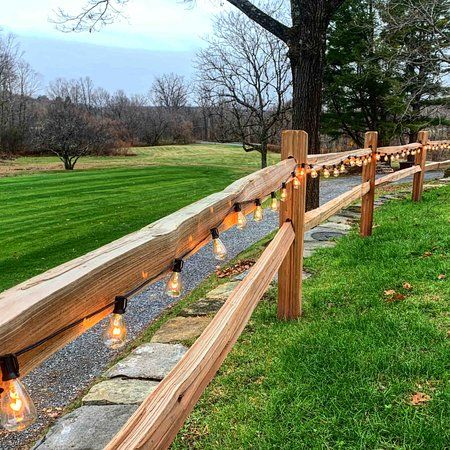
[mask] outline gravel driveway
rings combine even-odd
[[[0,432],[0,449],[5,450],[28,448],[30,443],[35,441],[59,411],[76,399],[89,384],[103,372],[116,353],[106,348],[101,341],[101,325],[100,323],[48,359],[45,363],[24,378],[38,409],[39,415],[38,422],[24,432],[5,434]],[[132,299],[127,310],[126,318],[130,339],[136,338],[173,300],[164,295],[164,282],[159,281]],[[266,209],[264,222],[256,223],[250,220],[247,229],[243,232],[233,228],[222,234],[222,238],[228,250],[229,258],[233,258],[246,248],[261,239],[278,226],[278,215]],[[211,255],[211,248],[209,244],[187,261],[183,270],[183,279],[185,286],[185,295],[215,270],[217,263]],[[321,204],[328,201],[360,183],[360,175],[327,180],[321,183]],[[427,172],[426,179],[442,178],[442,172]]]

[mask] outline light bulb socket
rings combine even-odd
[[[238,203],[237,202],[234,206],[234,210],[235,212],[239,212],[242,211],[241,205]]]
[[[271,192],[271,197],[272,199],[276,198],[276,193],[275,192]]]
[[[281,187],[283,189],[287,188],[286,187],[286,182],[282,182]]]
[[[112,313],[115,314],[124,314],[127,307],[128,302],[128,298],[124,296],[117,296],[116,295],[115,300],[114,308]]]
[[[210,230],[212,237],[212,239],[218,239],[219,237],[219,231],[217,227],[215,227]]]
[[[20,375],[19,370],[19,364],[16,355],[12,354],[8,354],[0,357],[0,366],[2,375],[2,379],[4,382],[7,381],[19,378]]]
[[[182,270],[184,263],[183,259],[179,258],[177,258],[174,260],[173,267],[172,271],[180,273]]]
[[[259,198],[257,199],[255,199],[255,205],[257,206],[261,206],[261,202]]]
[[[294,170],[292,173],[291,171],[291,175],[294,179],[296,176],[296,174]]]

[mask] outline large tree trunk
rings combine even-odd
[[[307,44],[301,45],[294,44],[290,46],[289,55],[291,66],[293,82],[293,103],[292,128],[307,131],[309,138],[309,153],[320,153],[320,137],[319,132],[322,101],[322,85],[324,66],[326,27],[319,28],[313,19],[304,17],[301,42],[307,42]],[[319,207],[319,178],[314,179],[308,178],[306,209],[310,210]]]

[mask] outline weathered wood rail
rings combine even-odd
[[[343,154],[307,155],[308,135],[301,131],[284,131],[281,154],[283,160],[278,164],[256,172],[235,182],[225,189],[178,211],[144,228],[74,260],[61,265],[14,287],[0,294],[0,340],[3,355],[12,353],[18,355],[22,376],[38,365],[50,355],[111,313],[115,296],[139,287],[144,281],[154,282],[170,272],[174,258],[185,258],[193,254],[210,241],[210,228],[217,227],[222,231],[234,226],[237,220],[236,203],[248,214],[255,208],[255,200],[265,198],[286,182],[287,198],[280,207],[280,230],[248,275],[236,288],[204,332],[177,365],[144,402],[108,446],[108,450],[141,448],[160,449],[168,447],[189,413],[241,333],[255,307],[275,274],[279,270],[278,317],[285,320],[296,319],[301,315],[301,279],[303,255],[303,234],[358,199],[362,198],[361,221],[361,236],[371,235],[375,189],[408,176],[413,176],[413,200],[419,201],[422,193],[424,172],[450,166],[450,161],[426,164],[427,148],[449,146],[449,141],[429,142],[427,132],[420,132],[418,143],[394,147],[376,147],[377,133],[372,131],[366,134],[365,148]],[[351,159],[364,158],[367,164],[363,166],[361,184],[312,211],[305,212],[306,178],[310,169],[299,175],[300,184],[294,189],[292,173],[301,167],[334,166]],[[375,180],[376,156],[397,154],[406,150],[415,150],[415,165]]]

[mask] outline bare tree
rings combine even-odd
[[[240,139],[246,151],[258,150],[261,154],[261,166],[267,167],[267,148],[269,141],[278,131],[277,125],[292,105],[287,98],[290,93],[291,85],[290,69],[286,54],[286,46],[271,34],[265,31],[245,16],[234,10],[217,16],[214,21],[212,37],[207,39],[208,47],[198,53],[196,65],[201,83],[210,88],[210,97],[221,99],[228,105],[237,125]]]
[[[345,0],[284,0],[290,7],[290,23],[284,23],[250,0],[226,0],[232,5],[236,7],[253,21],[285,43],[288,48],[288,55],[291,65],[293,89],[292,127],[296,129],[302,129],[309,133],[309,152],[316,153],[320,151],[320,142],[319,133],[322,102],[322,91],[327,31],[331,20],[339,7],[343,4]],[[86,29],[93,30],[112,22],[116,16],[123,12],[124,0],[88,0],[86,5],[82,11],[76,14],[68,14],[64,11],[59,11],[57,20],[62,28],[79,30]],[[318,178],[310,181],[308,189],[307,210],[319,206],[319,187]],[[191,3],[196,0],[184,0]]]
[[[163,107],[173,112],[176,112],[183,108],[187,105],[188,95],[188,88],[183,76],[172,73],[168,74],[165,74],[159,77],[156,77],[152,86],[150,94],[152,101],[155,106]]]

